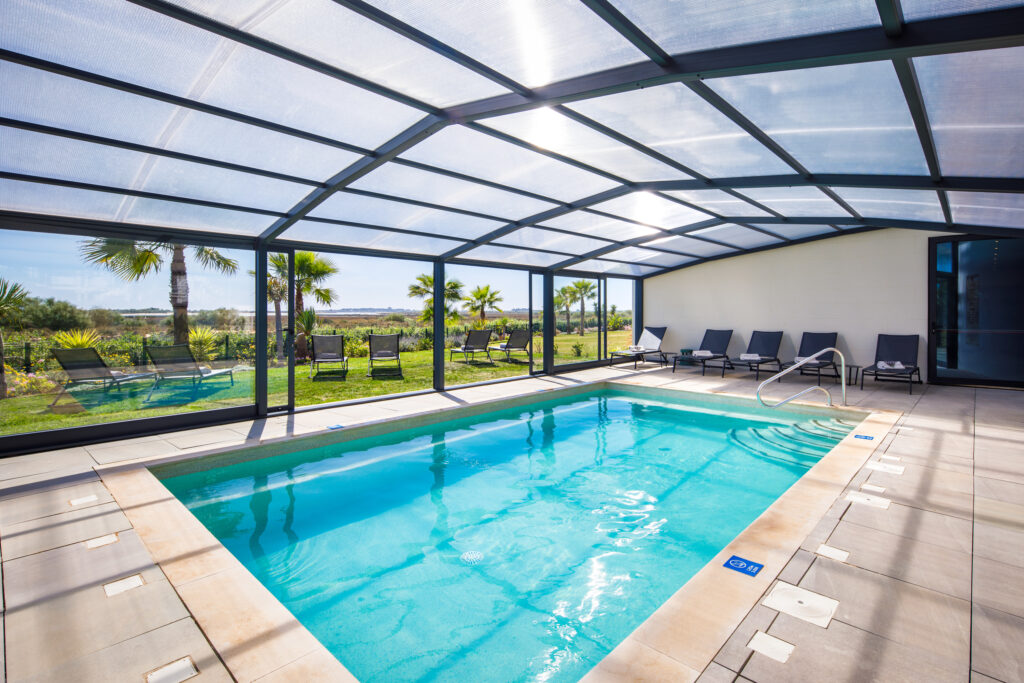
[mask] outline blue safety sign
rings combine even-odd
[[[722,566],[750,576],[756,576],[764,565],[753,562],[734,555]]]
[[[863,435],[855,435],[854,438],[858,439],[869,440],[873,440],[874,438],[873,436]]]

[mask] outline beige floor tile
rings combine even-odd
[[[957,516],[968,520],[972,518],[973,510],[973,493],[948,487],[951,477],[959,477],[955,485],[961,488],[972,479],[969,475],[929,468],[923,468],[907,465],[903,475],[890,474],[876,471],[868,478],[868,483],[886,488],[885,497],[896,503],[919,508],[947,515]]]
[[[132,460],[147,457],[158,457],[176,454],[180,449],[163,438],[138,443],[121,444],[91,451],[94,459],[100,464],[108,464]]]
[[[776,611],[757,604],[747,615],[715,656],[714,661],[727,669],[738,672],[742,669],[752,652],[747,646],[754,633],[758,631],[767,632],[771,624],[778,615]]]
[[[199,672],[198,676],[188,679],[192,683],[227,683],[232,680],[192,620],[183,619],[101,650],[68,662],[62,666],[52,669],[35,680],[43,682],[109,683],[115,681],[143,681],[146,673],[183,657],[191,657]]]
[[[972,546],[972,526],[969,520],[893,503],[885,510],[863,505],[850,505],[843,517],[843,521],[928,543],[970,554]]]
[[[1024,484],[989,478],[982,476],[976,476],[974,481],[975,487],[975,495],[980,498],[986,498],[1013,504],[1024,505]]]
[[[220,427],[207,429],[189,430],[167,435],[164,440],[177,448],[182,449],[216,445],[221,446],[226,443],[239,444],[245,443],[245,437],[229,429]]]
[[[712,662],[704,671],[697,680],[697,683],[733,683],[736,679],[736,673],[716,663]]]
[[[51,472],[71,473],[73,471],[88,471],[94,463],[85,448],[79,447],[73,448],[63,449],[6,458],[0,461],[0,489],[5,488],[3,482],[7,480],[34,476]]]
[[[982,674],[1003,682],[1024,681],[1024,619],[998,610],[975,604],[973,608],[972,657],[972,669]]]
[[[698,679],[700,673],[665,655],[628,637],[582,679],[580,683],[625,683],[633,681],[671,681],[675,683],[692,683]]]
[[[302,657],[258,679],[258,683],[288,683],[302,681],[328,681],[340,683],[357,683],[357,679],[339,662],[327,650],[318,650]]]
[[[53,489],[66,487],[98,480],[98,476],[91,466],[83,470],[70,469],[53,471],[11,479],[0,482],[0,500],[7,500]]]
[[[1024,524],[1016,527],[1005,525],[996,525],[977,522],[974,528],[974,555],[1020,568],[1024,573]]]
[[[971,555],[845,522],[841,522],[828,541],[829,545],[851,552],[846,563],[963,599],[970,599],[971,579]]]
[[[4,560],[9,560],[35,553],[129,529],[131,526],[115,501],[95,506],[71,511],[7,526],[0,540]]]
[[[801,587],[838,600],[839,604],[834,618],[857,628],[905,645],[931,652],[933,657],[949,660],[949,667],[967,670],[970,656],[970,602],[959,599],[863,569],[820,557],[813,564],[800,583]]]
[[[84,509],[112,501],[110,494],[100,481],[88,481],[70,486],[45,490],[40,492],[0,501],[0,533],[4,532],[8,526],[43,517],[70,511],[76,509]],[[70,501],[83,501],[73,507]]]
[[[973,602],[993,608],[1024,618],[1024,567],[1009,565],[982,557],[976,556],[974,560],[973,585]]]

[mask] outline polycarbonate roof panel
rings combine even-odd
[[[666,194],[691,203],[723,216],[736,217],[762,217],[772,215],[751,204],[723,191],[711,189],[710,190],[665,191]]]
[[[486,119],[483,123],[490,127],[518,138],[535,146],[560,154],[631,181],[645,181],[686,179],[690,176],[656,160],[650,156],[616,141],[547,107]]]
[[[867,188],[835,187],[834,191],[863,216],[868,217],[945,222],[937,192],[925,190],[902,190]]]
[[[744,194],[784,216],[806,217],[815,216],[828,216],[847,217],[851,215],[816,187],[809,186],[789,187],[749,188],[743,190]]]
[[[580,199],[617,186],[614,181],[486,134],[461,126],[448,126],[411,148],[401,157],[565,201]]]
[[[554,231],[531,227],[525,227],[496,239],[495,243],[521,247],[530,247],[568,253],[578,255],[609,246],[612,242],[582,236],[572,235]]]
[[[138,198],[111,193],[12,180],[0,179],[0,209],[81,218],[133,223],[156,226],[255,236],[267,228],[274,219],[264,215],[192,205],[168,201]]]
[[[736,251],[728,247],[680,235],[663,238],[647,243],[648,246],[656,246],[693,255],[699,257],[708,257],[728,253],[732,253]]]
[[[245,207],[281,211],[287,210],[310,192],[311,186],[189,162],[29,131],[0,126],[0,169],[9,172],[80,182],[239,205]]]
[[[837,232],[831,226],[827,225],[780,224],[755,224],[756,226],[793,240],[809,237],[817,235]]]
[[[326,245],[432,255],[437,255],[466,243],[447,239],[397,233],[358,227],[328,224],[312,221],[299,220],[281,235],[280,239],[309,242]]]
[[[687,257],[670,254],[662,251],[658,251],[636,247],[626,247],[603,255],[603,258],[659,267],[671,267],[691,260]]]
[[[958,53],[913,59],[932,130],[942,174],[955,176],[1024,177],[1024,46],[1005,49]]]
[[[625,240],[657,234],[659,230],[583,211],[574,211],[563,215],[543,221],[542,225],[563,229],[594,237],[607,239],[615,241]]]
[[[591,259],[570,266],[570,269],[575,271],[592,272],[613,275],[643,276],[656,272],[662,268],[657,267],[625,264],[597,259]],[[694,259],[688,259],[687,262]]]
[[[688,88],[680,84],[669,84],[664,86],[647,88],[571,103],[570,107],[592,119],[630,137],[707,176],[713,177],[766,175],[790,173],[792,169],[768,149]]]
[[[319,181],[327,179],[359,158],[357,154],[229,119],[187,109],[148,98],[8,62],[0,62],[0,92],[6,93],[0,100],[0,116],[209,158]]]
[[[542,267],[547,267],[567,259],[565,255],[511,248],[492,245],[482,245],[459,255],[459,258],[508,264]]]
[[[441,236],[474,239],[502,227],[505,223],[463,214],[355,194],[342,191],[332,195],[310,213],[312,217],[328,218],[366,224],[435,233]]]
[[[949,192],[947,196],[950,203],[952,216],[954,223],[1019,228],[1024,228],[1024,195],[1019,194],[980,192]]]
[[[632,193],[592,205],[591,209],[634,220],[647,225],[667,229],[679,227],[699,222],[711,218],[708,214],[698,211],[647,192]]]
[[[254,4],[251,0],[170,0],[197,13],[207,16],[425,102],[441,107],[509,92],[494,82],[330,0],[296,0],[272,3],[269,10]]]
[[[375,169],[352,184],[353,188],[416,200],[511,219],[520,218],[551,209],[558,205],[475,183],[392,163],[387,163]]]
[[[594,13],[575,0],[436,0],[417,2],[406,0],[378,0],[373,4],[389,14],[458,50],[528,87],[535,87],[583,74],[645,60],[642,53]]]
[[[1017,0],[901,0],[900,4],[904,17],[908,21],[913,21],[951,15],[962,14],[1018,6],[1022,3]]]
[[[702,229],[688,234],[703,237],[734,246],[738,248],[749,249],[774,244],[780,244],[782,241],[774,237],[755,230],[732,224],[728,224]]]
[[[822,2],[802,2],[798,0],[734,0],[730,2],[680,2],[672,0],[615,0],[616,7],[664,49],[671,53],[679,53],[871,26],[879,26],[880,22],[875,3],[870,0],[829,0]]]
[[[916,131],[893,65],[889,60],[710,79],[705,82],[776,141],[813,173],[927,174],[928,170]]]
[[[117,0],[96,0],[86,3],[45,3],[38,0],[4,0],[4,30],[0,46],[9,49],[306,130],[364,147],[376,147],[422,118],[422,112],[328,76],[222,38],[214,34],[135,5]]]

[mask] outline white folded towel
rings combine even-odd
[[[901,370],[906,368],[900,361],[878,361],[876,364],[877,369],[882,370]]]
[[[692,356],[702,358],[712,357],[714,354],[709,350],[697,350],[692,352]]]
[[[761,358],[760,354],[744,353],[740,355],[740,359],[744,361],[759,361]]]
[[[796,356],[794,360],[794,363],[798,363],[803,361],[807,359],[809,357]]]
[[[644,347],[636,345],[634,345],[627,348],[631,352],[638,352],[643,351]]]

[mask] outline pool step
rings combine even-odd
[[[825,443],[817,443],[805,441],[791,432],[778,427],[767,429],[756,429],[750,430],[762,440],[776,447],[806,455],[822,455],[830,450],[833,445]]]
[[[805,455],[786,451],[781,453],[779,448],[761,440],[749,430],[738,431],[734,429],[729,431],[727,439],[734,445],[758,457],[772,460],[786,464],[810,468],[819,458],[809,458]]]
[[[851,431],[855,425],[837,420],[813,419],[803,422],[785,426],[764,427],[730,431],[728,437],[731,443],[757,456],[809,468],[817,462]]]

